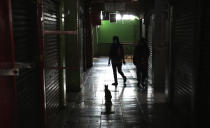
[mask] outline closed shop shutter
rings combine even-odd
[[[13,30],[14,34],[15,52],[15,59],[16,63],[23,63],[21,64],[31,63],[34,65],[33,68],[29,69],[20,69],[20,73],[17,77],[17,90],[18,112],[18,127],[21,128],[36,128],[40,127],[40,95],[39,90],[40,92],[39,74],[37,66],[38,64],[38,52],[37,35],[36,10],[37,12],[36,5],[36,1],[34,0],[12,0]]]
[[[152,76],[153,78],[152,73],[153,73],[152,68],[152,54],[153,56],[152,51],[152,37],[153,27],[153,23],[152,19],[153,15],[151,15],[150,18],[150,22],[148,28],[148,34],[147,32],[148,38],[147,36],[148,40],[147,38],[148,42],[148,47],[150,52],[148,60],[148,80],[149,84],[150,84],[154,83],[151,81],[153,80]]]
[[[209,9],[210,5],[209,2],[207,2],[203,1],[202,6],[202,17],[201,28],[201,32],[200,51],[200,66],[199,70],[200,72],[199,74],[200,80],[198,84],[198,85],[200,92],[199,103],[200,111],[198,112],[201,112],[199,117],[198,120],[199,118],[201,122],[200,126],[201,125],[205,127],[210,127],[210,121],[209,123],[210,117],[210,80],[209,82],[210,74],[210,7]],[[204,112],[207,116],[203,116]]]
[[[188,1],[176,1],[175,5],[174,6],[174,36],[173,40],[174,44],[173,43],[174,48],[173,51],[174,51],[173,55],[174,67],[174,73],[173,77],[174,83],[174,97],[173,97],[175,107],[179,110],[180,114],[181,112],[183,117],[184,115],[187,123],[188,122],[190,118],[191,106],[192,93],[193,83],[193,55],[194,49],[193,51],[194,43],[194,28],[195,20],[194,18],[192,1],[186,0]]]
[[[55,113],[59,111],[60,91],[60,86],[59,88],[60,80],[60,70],[57,68],[60,66],[59,57],[60,50],[59,47],[59,36],[57,35],[49,34],[45,34],[44,37],[44,53],[45,73],[45,84],[46,98],[47,112],[47,116],[50,117],[52,113]],[[60,30],[59,10],[59,1],[57,0],[44,0],[43,10],[45,11],[43,12],[44,18],[44,31],[51,31]]]

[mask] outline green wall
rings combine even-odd
[[[127,43],[129,44],[123,45],[126,56],[127,55],[133,55],[134,45],[128,43],[137,43],[139,39],[139,28],[140,30],[139,24],[139,20],[120,20],[115,23],[111,23],[108,21],[103,20],[101,25],[93,28],[94,42],[94,56],[107,56],[112,42],[112,37],[115,35],[119,36],[120,42],[123,44],[123,43]]]
[[[125,42],[130,43],[138,42],[139,38],[139,20],[120,20],[115,23],[110,23],[109,21],[103,20],[101,25],[99,26],[98,31],[98,43],[111,43],[112,41],[112,37],[115,35],[119,36],[120,42]]]

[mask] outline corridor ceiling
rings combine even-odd
[[[89,0],[91,4],[91,7],[96,8],[98,8],[103,11],[110,11],[109,9],[111,8],[111,11],[120,11],[118,12],[125,13],[132,13],[138,15],[143,13],[150,8],[150,10],[153,6],[154,2],[154,0]],[[107,9],[108,7],[108,10]]]
[[[104,2],[102,3],[110,2],[114,2],[112,3],[117,2],[128,2],[126,3],[133,2],[138,2],[143,0],[90,0],[93,2]]]
[[[140,3],[139,0],[89,0],[91,1],[91,7],[98,8],[99,8],[104,11],[118,11],[123,13],[124,12],[129,12],[134,13],[138,12]],[[140,0],[141,1],[143,0]]]

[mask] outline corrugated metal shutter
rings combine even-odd
[[[46,35],[45,33],[44,38],[44,52],[45,70],[45,84],[46,98],[47,112],[47,116],[50,116],[52,112],[53,113],[57,112],[59,110],[60,92],[59,83],[60,85],[60,70],[51,68],[52,67],[58,67],[60,66],[59,59],[59,52],[60,54],[59,45],[59,36],[57,35]],[[59,2],[56,0],[44,0],[44,25],[44,30],[60,30],[59,11]]]
[[[36,15],[36,1],[34,0],[12,0],[13,25],[14,34],[15,52],[15,59],[16,63],[33,63],[33,64],[37,65],[38,57],[37,33],[36,28],[37,30]],[[36,128],[40,127],[40,108],[39,77],[39,73],[36,65],[35,67],[32,69],[22,69],[20,70],[20,74],[17,78],[17,82],[18,110],[18,127],[21,128]]]
[[[152,32],[153,32],[152,28],[153,30],[152,26],[153,28],[152,24],[153,20],[152,22],[152,16],[154,15],[151,15],[150,18],[150,24],[149,22],[147,37],[148,35],[147,39],[148,37],[147,41],[148,39],[148,45],[150,53],[149,55],[148,62],[148,80],[149,84],[150,84],[154,83],[151,81],[153,80],[152,75],[152,71],[153,73],[152,68]]]
[[[193,83],[193,76],[192,78],[193,72],[193,55],[194,49],[193,51],[194,43],[194,32],[195,18],[193,12],[193,4],[192,6],[193,1],[186,0],[188,1],[176,1],[175,5],[174,6],[174,41],[173,39],[174,45],[174,78],[173,76],[174,82],[174,103],[176,107],[183,115],[184,116],[186,116],[186,122],[187,122],[190,116],[191,106],[192,93]]]
[[[202,10],[202,14],[201,33],[200,52],[200,74],[199,73],[200,80],[198,84],[200,92],[199,102],[200,112],[201,112],[199,118],[201,122],[200,126],[201,125],[205,127],[210,127],[210,121],[209,123],[210,117],[210,80],[209,82],[210,74],[210,7],[209,9],[210,5],[209,2],[203,1]],[[204,112],[207,116],[203,116]]]

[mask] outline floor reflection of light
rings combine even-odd
[[[85,108],[85,106],[84,102],[81,102],[80,104],[80,108]]]
[[[149,84],[147,91],[147,108],[149,113],[151,113],[153,110],[153,106],[154,108],[153,104],[154,106],[154,88],[150,85]]]
[[[130,98],[135,96],[135,94],[134,89],[126,88],[124,91],[123,95],[122,96],[126,98]]]
[[[149,85],[147,91],[147,101],[153,101],[154,97],[154,91],[153,87]]]
[[[147,106],[148,110],[152,110],[153,109],[153,105],[152,104],[148,104]]]

